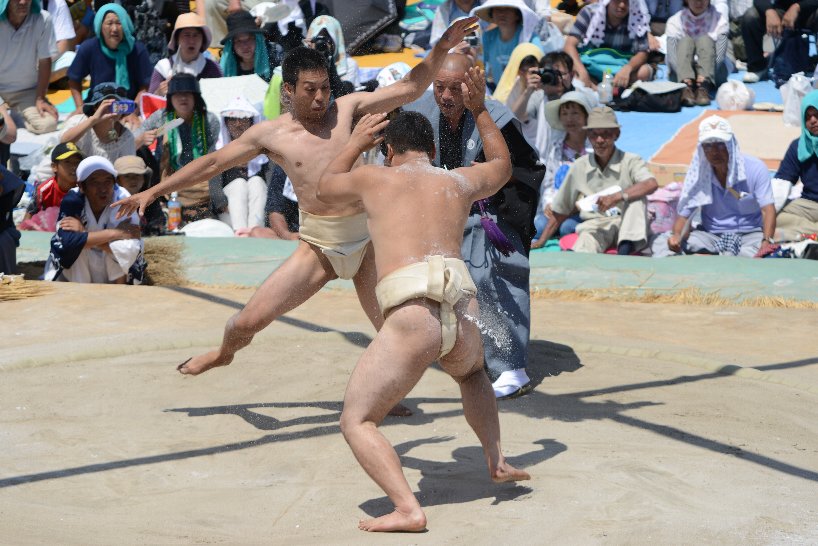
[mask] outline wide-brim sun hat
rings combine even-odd
[[[220,42],[223,46],[229,40],[234,38],[237,34],[263,34],[263,30],[256,25],[255,17],[250,13],[246,11],[238,11],[228,15],[226,19],[226,23],[228,31],[224,38]]]
[[[589,113],[587,122],[583,129],[589,130],[594,129],[620,129],[621,127],[618,123],[614,110],[607,106],[601,106],[592,109]]]
[[[76,175],[78,182],[83,182],[95,172],[100,170],[110,174],[116,179],[117,171],[108,159],[100,156],[89,156],[81,161],[76,170]]]
[[[176,52],[178,48],[178,41],[177,36],[179,31],[186,28],[198,28],[203,32],[204,36],[200,52],[206,51],[212,42],[212,33],[204,19],[194,12],[179,15],[174,26],[174,30],[168,43],[168,49],[172,52]]]
[[[475,6],[471,11],[471,15],[479,17],[480,19],[489,23],[494,23],[490,16],[491,9],[499,7],[505,7],[517,9],[522,17],[522,13],[524,9],[530,9],[523,0],[488,0],[479,6]]]
[[[558,99],[546,103],[545,108],[545,116],[547,121],[552,128],[557,130],[564,131],[565,129],[559,118],[559,112],[561,105],[570,102],[575,103],[582,107],[589,117],[592,109],[587,97],[581,92],[577,91],[571,91],[564,94]]]
[[[104,82],[96,85],[92,90],[89,99],[83,105],[83,113],[89,117],[93,116],[99,104],[106,99],[127,100],[127,90],[118,85],[114,82]]]
[[[119,175],[127,175],[131,174],[148,175],[152,174],[152,169],[146,165],[143,159],[138,156],[124,156],[119,158],[114,162],[113,167]]]

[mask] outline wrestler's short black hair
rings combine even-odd
[[[318,51],[304,46],[300,46],[292,49],[286,54],[282,63],[282,78],[283,82],[295,86],[301,71],[313,71],[322,70],[328,72],[327,61],[324,55]]]
[[[434,131],[429,120],[421,113],[409,111],[401,111],[387,126],[384,132],[385,139],[384,143],[391,146],[395,154],[401,154],[411,151],[425,152],[432,157],[435,152],[435,146]]]

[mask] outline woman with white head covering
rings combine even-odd
[[[266,171],[270,162],[266,155],[260,154],[246,164],[231,168],[220,175],[228,204],[227,212],[219,214],[219,219],[229,225],[235,230],[265,225],[265,206],[267,194]],[[220,149],[239,137],[253,125],[261,121],[261,114],[242,96],[238,96],[231,101],[221,113],[221,130],[216,149]]]
[[[775,232],[776,218],[769,172],[765,164],[756,158],[741,153],[730,124],[723,118],[713,115],[700,122],[698,143],[686,175],[677,209],[678,215],[671,231],[659,236],[652,245],[654,257],[661,257],[676,254],[714,254],[749,257],[766,254],[771,248]],[[688,233],[692,217],[697,211],[701,211],[701,225]]]
[[[322,51],[326,51],[327,55],[331,57],[339,77],[344,81],[350,82],[355,87],[359,86],[358,63],[346,53],[342,28],[338,20],[328,15],[320,15],[313,20],[307,32],[306,39],[309,46]]]
[[[480,6],[472,9],[471,15],[477,16],[484,21],[496,25],[496,27],[483,33],[482,37],[483,45],[483,56],[486,66],[486,76],[493,90],[499,81],[510,59],[512,53],[519,44],[529,42],[535,46],[542,47],[540,39],[534,32],[541,18],[522,0],[488,0]]]
[[[432,23],[430,42],[430,46],[434,46],[452,22],[461,18],[468,17],[472,9],[483,4],[482,0],[446,0],[437,7]],[[483,21],[482,26],[488,26]]]
[[[588,87],[602,80],[604,66],[610,67],[614,86],[622,88],[627,87],[637,80],[647,81],[655,78],[654,69],[647,63],[649,47],[648,38],[650,17],[644,0],[601,0],[596,3],[587,5],[580,11],[566,38],[564,49],[574,60],[575,69],[580,80]],[[606,56],[604,65],[600,64],[602,58],[594,55],[581,55],[602,48],[615,50],[615,54]]]

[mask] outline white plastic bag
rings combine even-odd
[[[755,93],[742,82],[737,80],[729,80],[723,84],[719,88],[716,95],[716,101],[720,110],[746,110],[751,109],[755,99]]]
[[[801,105],[803,97],[812,90],[811,80],[801,72],[791,75],[787,83],[781,86],[780,90],[784,104],[783,117],[784,124],[788,126],[801,127]]]

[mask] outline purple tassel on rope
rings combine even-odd
[[[485,210],[486,200],[477,200],[481,213],[481,223],[488,238],[494,247],[506,257],[517,251],[507,237],[503,233],[491,217],[488,216]]]

